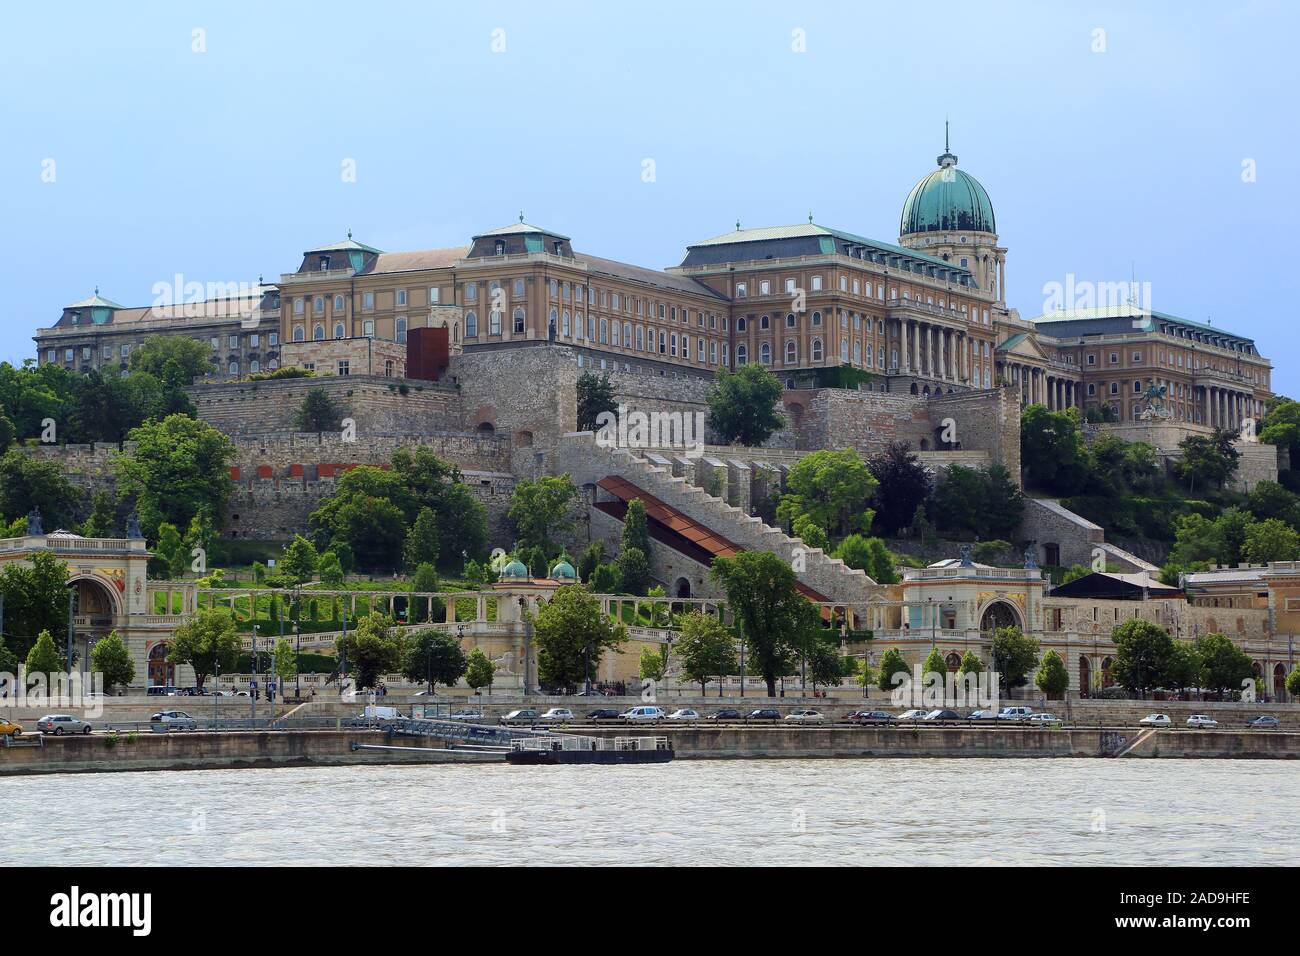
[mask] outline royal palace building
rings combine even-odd
[[[406,345],[415,328],[445,328],[450,352],[526,347],[549,342],[570,346],[582,367],[647,369],[668,376],[705,376],[750,362],[769,366],[790,389],[815,386],[846,365],[871,375],[855,377],[860,388],[927,396],[1009,385],[1027,403],[1092,411],[1092,417],[1128,423],[1153,417],[1186,425],[1236,427],[1261,415],[1270,391],[1271,366],[1248,337],[1123,302],[1052,311],[1026,321],[1005,299],[1007,249],[999,243],[993,206],[984,188],[947,149],[904,199],[897,245],[814,223],[742,228],[689,244],[679,265],[657,271],[576,251],[567,235],[523,221],[473,235],[465,247],[389,253],[348,238],[303,251],[298,267],[272,284],[211,295],[187,304],[124,308],[98,295],[65,308],[57,321],[35,335],[40,360],[79,370],[126,370],[131,349],[152,334],[189,335],[211,348],[210,382],[236,381],[286,365],[305,365],[318,373],[406,375]]]

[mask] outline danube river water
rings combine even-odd
[[[451,765],[257,769],[35,776],[0,780],[4,822],[0,864],[255,865],[763,864],[1166,865],[1293,863],[1300,844],[1300,766],[1284,761],[1029,759],[952,759],[685,761],[644,767]]]

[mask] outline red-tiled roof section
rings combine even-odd
[[[712,557],[721,556],[732,557],[744,549],[707,528],[634,484],[619,476],[607,476],[596,484],[625,503],[637,497],[643,502],[649,520],[662,526]],[[806,597],[813,602],[827,602],[831,599],[799,582],[796,588]]]

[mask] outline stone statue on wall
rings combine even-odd
[[[506,651],[499,656],[491,660],[495,667],[495,674],[512,675],[516,674],[513,668],[514,659],[514,655],[512,651]]]
[[[1024,569],[1037,569],[1039,566],[1037,558],[1036,545],[1036,541],[1030,540],[1024,552]]]
[[[137,514],[133,512],[128,516],[126,528],[127,532],[127,537],[131,539],[140,539],[144,537],[141,530]]]
[[[40,536],[44,534],[42,517],[38,507],[34,507],[27,515],[27,535],[32,536]]]
[[[968,544],[963,544],[960,548],[960,562],[961,566],[966,568],[973,567],[973,561],[972,557],[973,549],[972,545]]]

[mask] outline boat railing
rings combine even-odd
[[[619,751],[664,750],[670,749],[668,738],[663,736],[616,737],[612,738],[577,735],[556,735],[517,738],[510,741],[511,751],[565,751],[614,750]]]

